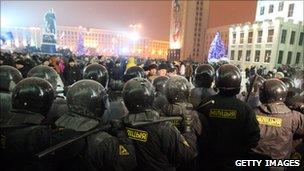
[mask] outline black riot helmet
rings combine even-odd
[[[23,80],[21,79],[23,78],[21,73],[16,68],[6,65],[2,65],[4,66],[0,66],[0,91],[12,91],[13,89],[19,81]]]
[[[259,75],[256,75],[249,78],[250,85],[253,84],[252,87],[255,93],[258,89],[259,89],[266,80],[266,79]],[[251,90],[246,90],[249,91]]]
[[[263,103],[268,103],[283,102],[285,101],[287,94],[287,88],[285,84],[280,80],[275,78],[267,80],[266,80],[260,88],[259,95],[260,101]]]
[[[124,85],[123,92],[123,99],[125,104],[127,108],[130,113],[135,114],[141,112],[143,112],[148,109],[152,109],[153,108],[153,104],[155,92],[153,85],[146,79],[144,78],[137,77],[130,80]]]
[[[12,107],[13,109],[22,110],[28,111],[36,113],[39,113],[45,116],[47,115],[49,111],[54,100],[55,95],[54,94],[54,90],[51,84],[47,81],[43,79],[34,77],[32,77],[24,79],[17,84],[13,91],[12,98]]]
[[[266,79],[259,75],[255,75],[257,76],[253,76],[249,78],[249,81],[251,85],[254,81],[254,84],[258,86],[259,87],[264,83],[262,82],[266,81]]]
[[[69,110],[78,114],[87,116],[92,117],[101,117],[103,114],[106,108],[107,100],[107,96],[105,88],[99,83],[93,80],[85,79],[72,84],[67,93],[67,103]]]
[[[221,94],[234,95],[238,94],[240,90],[241,82],[242,79],[241,74],[239,70],[236,66],[228,64],[223,64],[225,65],[220,66],[216,72],[215,80],[215,84],[218,89],[219,89]]]
[[[190,94],[191,89],[191,85],[188,80],[184,77],[180,76],[173,76],[166,82],[165,89],[165,94],[167,98],[170,103],[183,102],[187,102]]]
[[[48,66],[42,65],[40,65],[33,68],[28,72],[27,77],[36,77],[44,79],[50,82],[54,89],[55,91],[57,88],[57,83],[58,75],[56,71],[52,68]]]
[[[286,85],[288,93],[286,94],[290,97],[291,96],[294,96],[296,94],[295,91],[295,85],[294,81],[290,78],[286,77],[282,78],[279,79],[283,82],[284,82],[285,86]]]
[[[214,76],[215,72],[212,66],[208,64],[203,64],[201,65],[200,65],[196,68],[194,76],[194,82],[196,87],[199,87],[210,88],[214,79]]]
[[[125,73],[123,77],[123,81],[126,82],[131,79],[137,77],[146,78],[146,76],[143,68],[142,68],[138,66],[134,66],[129,68],[128,68]]]
[[[165,93],[165,85],[169,78],[165,76],[159,76],[153,80],[153,83],[152,83],[156,91],[156,92]]]
[[[103,66],[99,64],[91,64],[87,66],[86,66],[83,71],[83,79],[91,79],[96,81],[103,85],[103,87],[107,88],[109,76],[107,69]]]

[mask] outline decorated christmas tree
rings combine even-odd
[[[211,44],[210,45],[208,57],[208,61],[209,63],[213,62],[217,62],[223,60],[227,60],[227,48],[224,43],[221,39],[221,36],[219,32],[217,32]]]
[[[78,35],[77,43],[76,52],[77,55],[80,56],[85,54],[84,39],[83,31],[82,33],[81,31]]]

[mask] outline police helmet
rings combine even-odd
[[[257,76],[253,76],[249,78],[249,82],[252,84],[253,83],[259,87],[261,86],[266,79],[259,75],[255,75]]]
[[[44,79],[50,82],[54,89],[55,91],[57,88],[57,83],[58,75],[56,71],[52,68],[48,66],[42,65],[40,65],[33,68],[28,72],[27,77],[36,77]]]
[[[170,103],[181,102],[187,102],[190,94],[191,89],[191,85],[188,80],[184,77],[180,76],[173,76],[166,82],[165,87],[165,94],[167,98]]]
[[[287,92],[287,96],[290,96],[288,97],[296,95],[296,89],[294,81],[290,78],[286,77],[283,78],[280,78],[281,81],[284,82],[285,86],[286,85],[288,93]]]
[[[47,115],[54,100],[54,90],[51,84],[47,81],[43,79],[34,77],[32,77],[24,79],[17,84],[13,91],[12,98],[12,107],[13,109],[22,110],[28,111],[36,113],[39,113],[45,116]]]
[[[107,100],[107,94],[105,89],[101,84],[96,81],[87,79],[84,79],[72,84],[67,93],[67,104],[70,111],[83,115],[88,116],[94,117],[98,117],[102,116],[106,108]]]
[[[214,76],[215,72],[212,66],[208,64],[204,64],[200,65],[196,68],[194,76],[194,82],[196,87],[199,87],[210,88],[212,83],[214,79]]]
[[[157,93],[158,92],[164,93],[165,91],[165,85],[169,78],[165,76],[159,76],[153,80],[153,83],[152,83]]]
[[[255,92],[258,91],[259,87],[261,87],[263,83],[266,79],[259,75],[254,75],[256,76],[251,76],[249,79],[250,86],[252,84],[253,84],[252,87],[252,88]],[[248,89],[250,87],[247,87],[247,92],[251,91]]]
[[[23,80],[21,79],[23,78],[21,73],[15,68],[11,66],[5,65],[1,66],[0,67],[0,90],[3,91],[12,91],[13,89],[19,81]]]
[[[220,90],[220,93],[226,93],[230,95],[234,95],[239,93],[242,79],[241,74],[239,70],[236,66],[228,64],[223,64],[225,65],[220,66],[216,72],[215,79],[215,83],[216,87]]]
[[[275,78],[271,78],[273,79],[266,80],[262,85],[260,88],[259,95],[260,101],[263,103],[269,103],[280,102],[284,102],[286,98],[287,94],[287,88],[285,84],[280,80]]]
[[[137,77],[146,78],[145,72],[144,69],[138,66],[135,66],[128,68],[125,73],[123,77],[123,81],[126,82],[131,79]]]
[[[96,81],[103,85],[103,87],[107,88],[108,81],[109,77],[107,69],[103,66],[99,64],[90,64],[84,68],[83,75],[83,79],[91,79]]]
[[[289,91],[293,91],[294,87],[295,89],[295,84],[293,80],[291,78],[285,77],[284,78],[280,78],[281,81],[284,82],[284,83],[286,86],[288,90]]]
[[[152,109],[154,100],[155,91],[153,86],[148,80],[144,78],[137,77],[130,80],[124,85],[123,92],[123,99],[126,106],[129,112],[134,114],[137,113],[142,112],[148,109]]]

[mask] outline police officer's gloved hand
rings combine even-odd
[[[182,123],[184,128],[184,132],[191,132],[193,131],[192,126],[193,120],[194,120],[192,115],[191,115],[187,113],[188,114],[183,114],[182,117],[183,118]]]

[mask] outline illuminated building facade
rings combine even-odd
[[[248,23],[233,25],[229,29],[229,37],[228,56],[232,64],[240,65],[243,69],[252,66],[264,66],[269,70],[276,68],[282,64],[287,65],[303,67],[304,63],[304,38],[303,15],[303,9],[304,1],[264,1],[260,0],[257,2],[256,19],[255,23]]]
[[[271,0],[258,0],[257,5],[255,20],[255,21],[272,20],[273,20],[278,17],[282,17],[285,21],[287,21],[291,19],[295,22],[303,21],[304,19],[303,13],[304,3],[303,1],[288,1],[284,0],[278,1],[280,0],[275,1]]]
[[[144,37],[139,37],[138,40],[133,40],[129,33],[100,29],[96,29],[92,28],[88,29],[81,27],[74,27],[58,26],[57,30],[57,40],[59,48],[68,48],[75,52],[77,44],[78,35],[79,35],[81,31],[84,35],[84,46],[88,49],[96,50],[97,54],[108,55],[119,55],[134,56],[154,58],[166,59],[168,54],[169,42],[149,39]]]
[[[289,20],[288,22],[284,22],[284,18],[278,18],[274,20],[266,20],[262,22],[248,23],[236,25],[231,26],[229,30],[229,50],[228,55],[231,63],[242,66],[243,69],[247,67],[254,66],[260,67],[260,65],[264,66],[269,70],[275,67],[275,68],[283,64],[295,66],[303,66],[304,62],[303,52],[304,46],[304,29],[302,22],[298,23],[293,23],[293,20]]]
[[[61,26],[57,26],[57,48],[61,49],[65,49],[69,48],[72,52],[76,52],[77,42],[81,32],[84,36],[84,47],[90,52],[94,51],[94,54],[110,56],[111,55],[115,55],[136,56],[146,58],[167,59],[168,52],[169,46],[169,42],[165,41],[155,40],[149,38],[143,37],[139,37],[135,40],[129,33],[125,32],[121,32],[102,29],[89,28],[79,27]],[[42,40],[42,33],[41,28],[37,27],[23,28],[18,28],[11,27],[7,28],[3,28],[2,31],[11,31],[13,35],[14,39],[12,42],[12,46],[23,48],[29,44],[32,46],[40,47]]]
[[[202,61],[202,47],[204,42],[209,10],[209,1],[199,1],[201,0],[188,1],[174,0],[172,2],[171,15],[170,38],[170,51],[168,56],[170,60],[189,60]]]
[[[10,27],[8,28],[1,28],[1,34],[11,32],[13,37],[11,38],[14,40],[10,40],[6,41],[6,43],[2,45],[2,48],[8,47],[9,48],[13,48],[20,49],[24,48],[29,45],[31,46],[40,47],[42,40],[42,31],[40,27]]]

